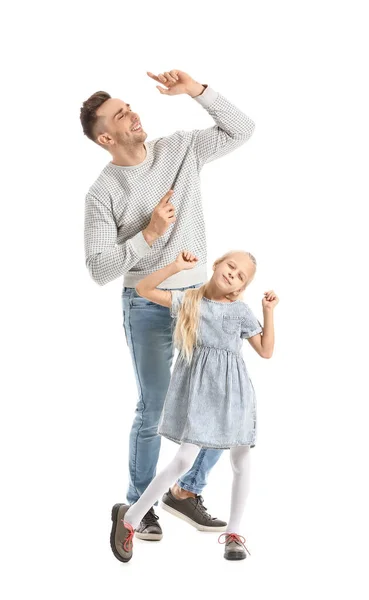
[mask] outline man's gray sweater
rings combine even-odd
[[[254,122],[214,90],[208,87],[195,100],[205,108],[215,121],[215,126],[203,130],[179,131],[170,136],[156,139],[145,144],[147,153],[144,161],[134,166],[119,166],[109,163],[91,187],[86,197],[85,218],[85,244],[86,264],[92,277],[98,284],[103,285],[124,275],[124,287],[135,287],[142,278],[172,262],[182,250],[190,250],[200,259],[195,268],[182,271],[164,281],[159,287],[172,289],[194,285],[207,280],[207,270],[206,239],[200,187],[200,172],[203,165],[228,153],[240,146],[250,138],[254,129]],[[142,233],[149,223],[153,210],[160,200],[172,187],[174,191],[171,201],[175,208],[176,220],[159,239],[149,246]]]

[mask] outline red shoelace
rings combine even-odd
[[[133,544],[133,539],[135,531],[134,530],[132,526],[128,523],[121,519],[125,528],[129,530],[129,533],[123,544],[123,547],[124,551],[129,552],[132,550]]]
[[[224,533],[219,536],[218,541],[219,543],[223,544],[234,541],[240,543],[245,549],[250,556],[251,554],[245,544],[246,541],[244,537],[239,535],[235,533]],[[224,541],[220,541],[223,536],[225,537]]]

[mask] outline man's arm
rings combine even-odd
[[[209,162],[227,154],[244,144],[251,136],[255,128],[254,122],[225,98],[211,88],[207,87],[202,94],[194,98],[209,114],[215,120],[216,126],[201,130],[196,130],[192,132],[192,145],[200,167]]]
[[[199,167],[228,153],[245,143],[251,136],[255,127],[254,122],[225,98],[207,86],[201,84],[182,71],[174,70],[157,75],[148,72],[148,76],[167,87],[156,85],[162,95],[170,95],[187,94],[203,106],[214,120],[216,125],[207,129],[189,132],[190,140],[198,161]]]
[[[103,285],[125,274],[142,258],[150,253],[153,243],[166,232],[170,225],[176,222],[175,209],[171,201],[173,190],[170,191],[162,198],[153,210],[150,221],[146,228],[138,232],[131,238],[121,244],[117,244],[117,226],[110,207],[108,207],[92,194],[88,193],[86,198],[85,215],[85,246],[86,264],[92,277],[96,283]]]
[[[103,285],[121,276],[128,271],[143,257],[151,252],[151,239],[149,244],[141,231],[122,244],[117,244],[117,227],[111,210],[91,194],[87,194],[85,209],[85,250],[86,264],[91,276],[98,285]]]

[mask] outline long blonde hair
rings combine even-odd
[[[204,296],[208,286],[208,281],[199,288],[190,289],[185,292],[182,303],[180,307],[173,335],[174,343],[187,362],[191,362],[194,347],[198,344],[198,337],[200,306],[201,300]],[[253,262],[256,268],[256,259],[251,253],[240,250],[241,251],[234,250],[228,252],[219,258],[214,263],[215,267],[232,255],[236,253],[240,253],[245,255]],[[231,301],[242,298],[242,294],[234,295],[233,293],[226,296]]]

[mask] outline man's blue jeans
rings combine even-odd
[[[134,288],[124,288],[122,293],[124,327],[127,343],[131,354],[139,396],[130,436],[129,451],[129,473],[130,477],[127,501],[131,504],[139,498],[155,476],[160,449],[161,439],[157,432],[158,425],[170,380],[170,373],[174,352],[172,336],[173,332],[173,321],[169,309],[151,302],[139,296]],[[208,473],[220,457],[222,450],[202,449],[199,454],[191,470],[178,481],[180,487],[197,494],[201,493],[207,482]],[[199,287],[201,284],[189,287]]]

